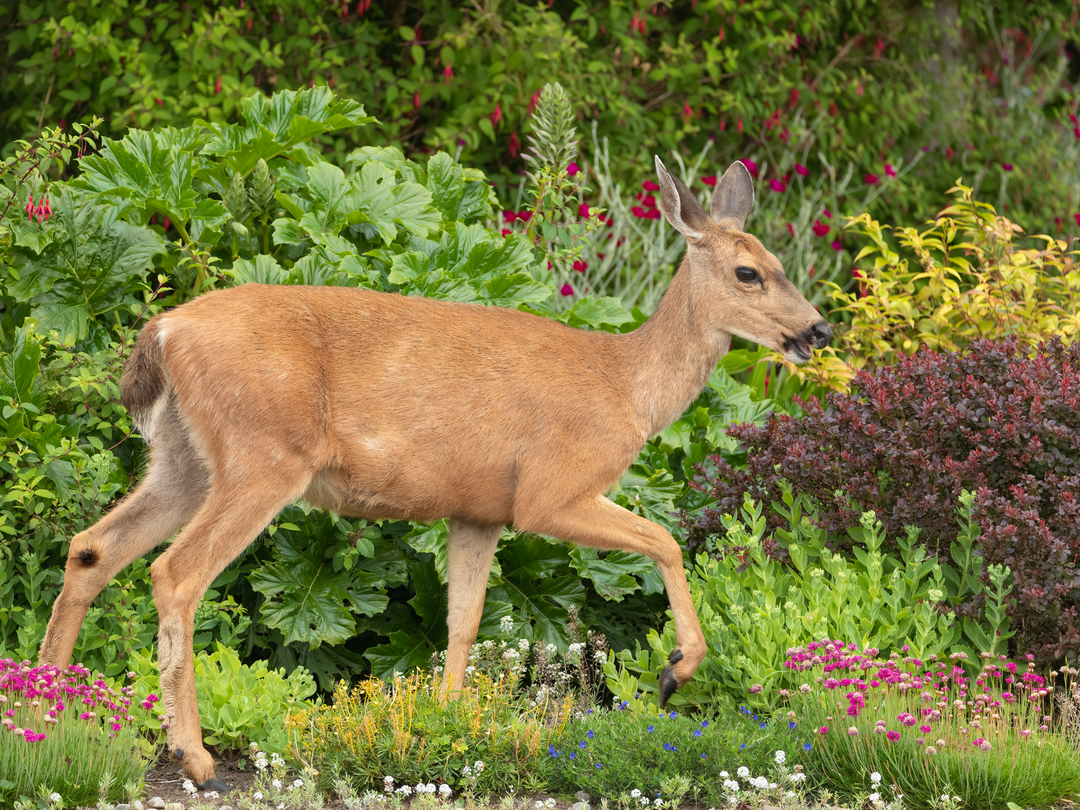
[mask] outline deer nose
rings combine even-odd
[[[833,336],[833,332],[826,322],[822,320],[811,327],[809,331],[809,339],[817,349],[821,349],[829,345]]]

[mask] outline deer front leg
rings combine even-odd
[[[515,520],[515,528],[547,535],[571,542],[604,550],[618,549],[647,555],[656,561],[664,581],[676,627],[677,646],[669,656],[669,664],[659,676],[660,704],[662,708],[676,689],[690,680],[705,656],[707,649],[689,589],[683,562],[682,549],[670,534],[661,527],[615,504],[602,495],[579,499],[563,507],[533,514],[523,511]]]
[[[470,648],[477,635],[485,600],[487,584],[502,526],[482,526],[451,519],[447,541],[448,617],[449,641],[441,689],[443,695],[460,692],[463,686]]]

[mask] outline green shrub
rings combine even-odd
[[[985,592],[989,633],[973,621],[954,626],[955,615],[938,610],[951,594],[943,566],[928,559],[913,530],[897,540],[901,559],[883,555],[884,528],[871,511],[864,514],[858,526],[848,527],[853,557],[844,557],[828,550],[829,535],[803,513],[804,500],[785,489],[777,508],[787,526],[775,534],[791,559],[788,567],[765,552],[774,550],[774,541],[766,536],[766,516],[748,497],[740,516],[723,515],[723,539],[717,542],[716,556],[700,555],[689,573],[690,587],[709,651],[694,677],[671,697],[671,705],[732,710],[741,703],[768,712],[778,707],[777,689],[790,687],[791,676],[782,666],[787,650],[819,639],[844,638],[865,646],[922,656],[963,651],[973,659],[979,651],[1002,652],[1011,633],[1003,608],[1009,588],[1004,585],[1009,569],[990,571],[995,590]],[[650,631],[647,648],[610,654],[605,669],[610,690],[624,701],[640,691],[650,694],[657,690],[657,676],[676,644],[674,622],[669,620],[660,632]],[[966,565],[976,565],[969,552],[978,530],[972,528],[970,500],[959,515],[964,539],[953,551]],[[977,574],[961,568],[960,588],[984,592]]]
[[[280,754],[288,749],[287,720],[290,713],[299,710],[316,691],[314,679],[303,667],[296,667],[287,677],[283,669],[270,669],[263,659],[249,665],[243,664],[235,650],[217,643],[213,653],[202,651],[196,654],[194,665],[204,742],[219,749],[243,753],[251,742],[265,750]],[[144,699],[161,691],[157,663],[151,651],[135,651],[130,658],[128,675],[137,695]],[[153,714],[143,725],[144,734],[164,740],[161,715]]]

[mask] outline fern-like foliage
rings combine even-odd
[[[560,83],[545,83],[533,114],[533,131],[527,137],[529,145],[522,156],[531,167],[527,177],[534,187],[540,185],[540,175],[546,167],[557,174],[565,172],[567,167],[577,155],[576,128],[574,124],[574,112],[571,99]]]

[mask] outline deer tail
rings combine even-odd
[[[168,401],[171,390],[171,386],[159,333],[159,320],[153,318],[142,330],[131,353],[125,363],[121,379],[121,399],[145,441],[150,445],[153,441],[157,419]]]

